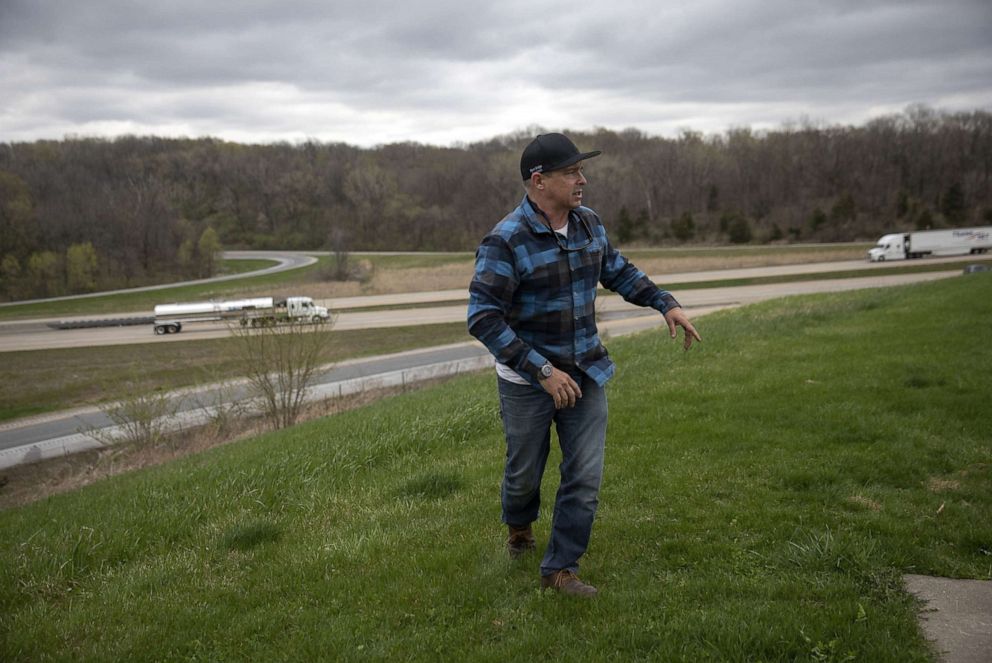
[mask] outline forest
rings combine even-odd
[[[11,300],[76,293],[213,274],[219,249],[404,250],[467,251],[524,196],[518,169],[520,152],[539,127],[481,142],[451,147],[404,143],[362,148],[341,143],[239,144],[219,140],[129,136],[112,139],[77,137],[0,145],[0,299]],[[992,112],[950,112],[915,106],[858,126],[824,126],[805,121],[759,132],[743,127],[708,136],[686,129],[676,137],[649,136],[639,130],[568,132],[580,148],[604,151],[587,165],[586,203],[601,214],[615,244],[621,247],[803,242],[872,241],[885,232],[992,223]]]

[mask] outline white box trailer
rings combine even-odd
[[[243,326],[275,323],[291,320],[297,320],[319,323],[330,319],[327,308],[315,305],[311,297],[295,296],[284,298],[264,297],[233,300],[167,304],[155,306],[154,332],[158,334],[177,333],[181,331],[184,324],[198,322],[235,321]]]
[[[918,258],[929,256],[946,256],[987,253],[992,247],[992,225],[983,227],[924,231],[883,235],[867,254],[868,260],[872,262]]]

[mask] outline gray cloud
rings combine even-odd
[[[363,144],[408,140],[442,143],[482,139],[534,125],[580,129],[637,127],[655,134],[686,128],[716,133],[732,126],[770,127],[805,116],[828,122],[859,122],[918,102],[955,110],[992,106],[992,10],[987,2],[964,0],[738,0],[702,0],[691,4],[624,0],[588,6],[550,0],[540,4],[448,0],[399,4],[379,0],[350,4],[312,0],[210,2],[183,0],[161,3],[108,0],[68,3],[51,0],[4,0],[0,5],[0,140],[25,140],[74,134],[156,133],[166,135],[214,135],[244,141],[295,140],[309,137]]]

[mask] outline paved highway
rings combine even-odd
[[[337,315],[334,329],[352,330],[464,321],[468,290],[459,289],[442,291],[339,298],[319,301]],[[188,323],[180,334],[154,336],[151,325],[70,330],[53,330],[46,325],[54,319],[0,322],[0,352],[156,342],[171,343],[225,337],[229,332],[224,323]],[[730,288],[673,290],[677,298],[687,307],[725,303],[742,304],[792,294],[835,291],[908,283],[961,273],[957,264],[974,258],[964,257],[929,259],[925,264],[947,264],[948,271],[902,275],[872,275],[851,279],[833,279]],[[659,285],[802,274],[824,274],[863,269],[869,274],[885,266],[857,261],[832,262],[699,272],[661,274],[652,276]],[[616,297],[603,297],[598,304],[599,311],[610,312],[630,306]],[[365,311],[355,309],[379,306],[399,307],[429,303],[438,305],[417,308]],[[127,317],[105,314],[89,318]],[[65,320],[86,319],[82,316]]]

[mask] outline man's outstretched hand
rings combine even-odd
[[[684,350],[688,350],[692,347],[693,339],[701,343],[701,337],[681,307],[676,307],[668,311],[664,316],[669,329],[671,338],[674,339],[677,337],[677,327],[681,326],[684,330]]]

